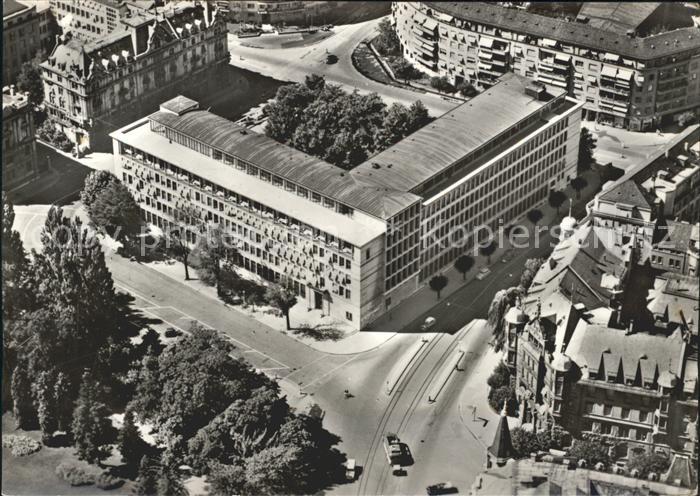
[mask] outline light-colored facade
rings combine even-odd
[[[70,31],[73,36],[86,42],[93,42],[116,30],[120,27],[120,20],[129,16],[134,12],[142,10],[138,3],[124,0],[49,0],[51,10],[64,33]],[[150,2],[140,2],[146,4]]]
[[[38,173],[35,140],[35,133],[32,108],[26,94],[16,93],[13,87],[6,87],[3,91],[3,117],[2,180],[3,191],[10,192],[28,183],[37,177]]]
[[[100,123],[109,122],[111,115],[128,107],[138,106],[141,100],[167,90],[180,82],[221,64],[226,64],[230,58],[226,43],[227,32],[225,22],[220,20],[208,2],[183,1],[171,3],[155,12],[140,11],[122,19],[119,29],[108,35],[102,35],[98,41],[88,43],[66,34],[56,46],[46,62],[41,64],[45,91],[45,103],[49,116],[58,122],[72,140],[84,147],[90,146],[90,129]]]
[[[241,22],[260,24],[299,23],[309,24],[322,22],[321,15],[331,10],[337,2],[331,1],[270,1],[225,0],[217,2],[220,6],[227,9],[231,18],[236,21]]]
[[[689,155],[681,155],[675,159],[674,163],[669,167],[658,171],[653,176],[642,182],[641,187],[651,192],[663,203],[663,215],[670,219],[678,219],[695,222],[700,221],[700,157]]]
[[[570,21],[542,16],[492,3],[468,2],[393,2],[392,18],[406,58],[430,74],[446,76],[455,83],[467,80],[487,88],[504,74],[510,72],[533,78],[549,86],[565,89],[573,98],[585,102],[584,117],[636,130],[650,129],[687,112],[700,113],[700,28],[688,27],[640,38],[635,35],[586,24],[586,19]]]
[[[3,5],[3,57],[2,61],[3,71],[3,85],[9,85],[15,83],[23,63],[28,62],[34,58],[40,49],[40,22],[35,6],[26,5],[14,0],[4,0]]]
[[[433,245],[449,242],[449,235],[455,227],[511,222],[546,197],[549,190],[563,187],[576,171],[581,104],[566,98],[563,92],[553,95],[535,90],[535,98],[527,94],[531,82],[512,75],[490,91],[464,104],[349,172],[311,157],[197,108],[197,103],[182,97],[163,104],[160,111],[113,134],[117,173],[133,190],[148,221],[166,228],[179,204],[186,200],[195,202],[209,221],[226,226],[238,239],[243,266],[269,279],[290,277],[308,304],[361,329],[414,292],[428,276],[441,270],[468,247],[433,250]],[[491,126],[476,129],[460,126],[484,113],[492,116]],[[517,104],[501,112],[503,101],[511,96]],[[499,201],[486,206],[479,203],[497,197]],[[435,155],[437,148],[448,152]]]

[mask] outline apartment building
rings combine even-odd
[[[22,64],[29,61],[35,57],[40,49],[39,37],[40,33],[39,16],[34,5],[26,5],[14,0],[4,0],[3,5],[3,57],[2,61],[3,71],[3,85],[9,85],[14,83],[21,69]]]
[[[641,187],[651,193],[662,203],[664,216],[671,219],[678,219],[695,222],[700,221],[700,195],[698,191],[700,187],[700,157],[690,154],[679,154],[675,159],[665,158],[665,164],[656,171],[648,178],[641,182]]]
[[[697,317],[682,316],[698,302],[697,288],[691,290],[688,276],[662,273],[638,263],[633,242],[621,246],[613,239],[605,239],[613,230],[586,223],[570,237],[562,240],[539,270],[520,310],[513,307],[507,317],[509,347],[515,350],[516,389],[523,421],[540,428],[550,421],[560,425],[576,436],[595,434],[618,441],[617,457],[627,458],[634,450],[674,452],[697,459]],[[673,295],[685,293],[683,302]]]
[[[392,19],[406,58],[431,75],[445,76],[455,83],[468,81],[487,88],[509,71],[535,79],[548,86],[566,90],[570,96],[584,102],[584,118],[636,130],[652,129],[689,112],[697,115],[700,108],[700,28],[684,27],[654,34],[642,28],[655,9],[644,9],[641,17],[632,9],[620,9],[612,2],[595,7],[595,20],[583,15],[571,20],[548,17],[493,3],[471,2],[393,2]],[[607,16],[600,9],[615,10]],[[620,25],[628,26],[628,30],[620,30]]]
[[[142,10],[138,1],[131,2],[123,0],[49,0],[51,10],[64,33],[70,31],[75,38],[88,42],[93,42],[116,30],[120,27],[120,20],[136,11]]]
[[[119,22],[120,27],[110,34],[102,34],[97,41],[87,42],[67,34],[62,37],[46,61],[41,64],[45,91],[45,103],[48,113],[81,148],[90,146],[90,131],[94,126],[109,124],[112,115],[130,108],[138,109],[144,99],[168,91],[176,85],[214,67],[228,63],[229,55],[226,43],[227,31],[225,21],[220,19],[206,1],[180,1],[149,11],[138,10],[125,15]]]
[[[164,228],[171,224],[175,210],[185,201],[195,202],[208,221],[226,226],[239,240],[240,264],[267,279],[290,278],[307,304],[361,329],[414,292],[426,278],[448,264],[467,248],[434,247],[447,242],[453,227],[511,221],[548,196],[548,190],[563,187],[575,173],[581,104],[566,97],[563,91],[553,95],[512,74],[489,91],[464,104],[349,172],[297,151],[201,109],[195,101],[181,97],[162,104],[160,111],[112,133],[117,173],[131,189],[141,205],[147,221]],[[484,124],[478,127],[464,125],[475,120]],[[514,102],[504,109],[502,101]]]
[[[219,4],[228,10],[230,17],[235,21],[258,24],[277,24],[284,23],[319,24],[323,22],[321,16],[328,12],[338,3],[333,1],[293,1],[277,0],[273,1],[219,0]]]
[[[35,133],[32,108],[28,100],[27,94],[15,92],[14,86],[3,88],[3,112],[2,119],[3,123],[2,172],[2,183],[4,191],[10,192],[30,182],[38,176],[37,157],[34,135]]]

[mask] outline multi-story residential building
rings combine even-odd
[[[210,7],[209,2],[184,1],[170,3],[163,7],[149,11],[139,10],[123,17],[120,22],[121,28],[93,42],[85,42],[65,34],[47,60],[41,64],[45,90],[45,103],[49,116],[56,120],[70,138],[83,147],[90,146],[90,129],[100,124],[109,123],[115,112],[140,107],[144,98],[164,94],[186,79],[194,77],[213,67],[228,63],[229,57],[226,42],[226,25]]]
[[[177,207],[185,201],[194,202],[210,221],[226,226],[238,239],[242,266],[269,279],[289,276],[308,305],[361,328],[416,291],[427,277],[443,268],[475,241],[465,239],[469,228],[482,224],[497,228],[500,221],[507,224],[547,197],[549,190],[563,187],[576,172],[581,104],[568,98],[562,90],[551,94],[522,77],[511,75],[486,92],[456,108],[349,172],[311,157],[198,108],[198,103],[181,97],[161,105],[161,110],[113,133],[116,170],[140,203],[147,221],[167,228]],[[463,234],[456,240],[453,231]]]
[[[562,88],[578,100],[585,102],[584,117],[636,130],[650,129],[688,112],[698,113],[700,106],[700,28],[686,27],[641,37],[637,34],[648,34],[633,9],[618,9],[615,3],[600,4],[615,11],[606,17],[608,22],[594,22],[584,15],[571,20],[548,17],[493,3],[471,2],[393,2],[392,17],[405,57],[430,74],[446,76],[455,83],[467,80],[487,88],[508,71],[534,78],[550,87]],[[617,26],[621,23],[644,28],[621,31]],[[600,19],[606,18],[597,7],[596,16]],[[647,18],[654,12],[643,9]]]
[[[698,255],[700,251],[700,223],[691,224],[686,222],[667,221],[657,229],[650,257],[651,265],[656,268],[680,273],[692,276],[698,275]]]
[[[235,0],[219,0],[218,4],[227,9],[231,18],[235,21],[258,24],[270,24],[291,23],[318,24],[323,22],[322,16],[333,8],[338,3],[334,1],[291,1],[279,0],[257,1]]]
[[[14,0],[4,0],[3,5],[3,85],[9,85],[14,83],[23,63],[27,62],[34,58],[40,48],[39,39],[40,31],[39,16],[34,5],[26,5]]]
[[[696,222],[700,220],[700,197],[698,193],[700,186],[700,158],[692,154],[686,155],[678,155],[674,160],[666,159],[667,165],[654,173],[648,178],[641,182],[641,187],[651,193],[662,202],[664,217],[672,219],[678,219]]]
[[[113,32],[121,27],[121,21],[133,14],[150,10],[155,6],[156,1],[130,0],[49,0],[50,8],[64,33],[71,32],[74,37],[86,42],[93,42]]]
[[[3,190],[10,192],[28,183],[37,177],[38,173],[37,162],[37,157],[34,137],[35,133],[32,108],[26,94],[16,93],[13,86],[3,88],[3,119],[2,176]]]
[[[683,454],[697,460],[697,318],[681,315],[698,303],[697,287],[692,290],[687,276],[666,274],[654,281],[654,270],[638,263],[636,256],[620,257],[635,251],[634,245],[619,246],[601,239],[609,229],[586,224],[572,236],[561,241],[538,272],[524,302],[524,309],[508,313],[525,313],[529,318],[507,319],[509,344],[516,341],[516,390],[520,403],[522,420],[540,428],[553,421],[577,436],[588,433],[611,438],[619,442],[618,456],[628,457],[631,450],[660,450]],[[673,294],[685,293],[687,301],[681,302]],[[652,290],[652,298],[647,305],[646,290]]]
[[[50,8],[50,0],[17,0],[23,4],[35,8],[39,19],[39,26],[38,30],[39,36],[39,43],[42,54],[42,61],[55,45],[56,39],[58,32],[58,25]]]

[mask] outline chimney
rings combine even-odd
[[[15,85],[10,85],[10,96],[15,96]]]

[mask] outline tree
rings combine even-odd
[[[63,131],[59,127],[54,119],[48,118],[36,129],[36,135],[42,140],[56,147],[65,152],[70,151],[74,145]]]
[[[450,82],[446,76],[435,76],[430,78],[430,85],[435,89],[440,92],[449,93],[454,93],[456,89]]]
[[[34,386],[35,392],[36,407],[40,428],[42,432],[42,440],[44,444],[48,444],[58,426],[56,411],[56,401],[53,386],[55,379],[52,373],[48,371],[44,371],[40,373]]]
[[[206,283],[215,285],[219,296],[223,295],[223,282],[225,278],[222,268],[223,262],[235,258],[237,251],[234,245],[234,239],[232,235],[227,232],[221,224],[207,225],[205,231],[199,236],[196,248],[200,261],[200,265],[197,270],[201,280]],[[232,265],[226,265],[224,269],[231,269]]]
[[[511,373],[507,365],[503,361],[499,361],[496,367],[491,375],[487,380],[488,386],[493,389],[497,389],[504,386],[509,386],[510,384]]]
[[[293,286],[293,281],[286,278],[279,284],[271,285],[266,292],[266,298],[269,303],[280,310],[285,317],[287,330],[291,330],[289,316],[289,312],[293,306],[297,303],[297,296]]]
[[[448,283],[448,278],[444,275],[440,274],[432,277],[429,281],[429,286],[431,290],[435,291],[437,295],[437,299],[440,299],[440,294],[442,290],[446,287]]]
[[[495,410],[500,412],[506,404],[506,411],[507,415],[512,416],[516,414],[517,406],[515,391],[510,385],[506,386],[503,386],[499,388],[490,390],[489,395],[489,405]]]
[[[317,74],[313,74],[305,76],[305,86],[310,90],[314,92],[319,92],[325,88],[325,77]]]
[[[27,430],[32,429],[36,422],[36,411],[33,403],[32,384],[28,374],[26,361],[22,360],[17,365],[12,373],[11,388],[11,392],[13,403],[13,414],[17,428]]]
[[[30,103],[35,106],[41,105],[44,99],[44,89],[40,66],[41,60],[39,56],[29,61],[23,63],[17,78],[17,86],[20,91],[28,93]]]
[[[385,55],[401,55],[401,45],[398,37],[393,27],[388,19],[383,19],[378,26],[379,33],[372,43],[380,54]]]
[[[184,264],[185,274],[185,280],[189,280],[189,258],[192,251],[192,247],[189,240],[197,237],[203,228],[202,211],[188,200],[179,207],[174,210],[173,221],[166,229],[165,235],[166,243],[166,252],[175,257]]]
[[[525,290],[529,289],[531,285],[536,274],[544,261],[539,258],[527,259],[524,265],[524,269],[520,279],[520,284]]]
[[[118,241],[132,241],[140,233],[142,222],[140,207],[124,184],[117,180],[109,182],[101,191],[97,193],[94,201],[88,211],[91,221],[96,227],[112,236]]]
[[[285,446],[274,446],[257,453],[246,461],[245,476],[249,493],[264,495],[290,494],[290,486],[301,474],[296,462],[299,450]]]
[[[158,475],[159,473],[156,460],[146,454],[141,459],[138,472],[138,476],[135,482],[134,494],[141,496],[155,496],[158,492]]]
[[[265,107],[265,113],[268,118],[265,131],[268,136],[282,143],[288,143],[302,119],[303,113],[306,108],[316,97],[316,93],[310,89],[306,85],[298,84],[280,86],[277,92],[275,100]]]
[[[209,482],[211,494],[217,496],[229,496],[233,494],[245,494],[245,469],[239,465],[229,465],[216,463],[213,464],[207,480]]]
[[[546,450],[553,449],[562,450],[570,444],[570,434],[565,430],[559,426],[550,422],[546,424],[545,428],[537,431],[537,437],[541,450]]]
[[[464,281],[466,278],[466,273],[473,267],[474,263],[474,259],[467,255],[462,255],[456,259],[454,263],[455,267],[462,275]]]
[[[131,409],[127,409],[124,415],[123,424],[118,435],[118,442],[119,450],[125,463],[132,467],[139,463],[144,454],[145,448],[145,444],[141,437],[138,429],[135,423],[134,415]]]
[[[487,257],[487,262],[490,266],[491,262],[491,256],[496,250],[497,246],[494,240],[490,240],[486,245],[480,245],[479,250],[480,254]]]
[[[80,392],[73,418],[72,429],[74,442],[79,459],[92,463],[98,463],[109,455],[109,451],[106,446],[111,428],[111,423],[107,417],[107,410],[104,404],[99,401],[98,394],[98,386],[87,370],[83,375],[83,381],[80,388]]]
[[[527,216],[528,220],[534,224],[532,225],[536,225],[542,218],[544,214],[538,209],[533,209],[529,211],[528,210]]]
[[[593,154],[596,147],[596,141],[593,137],[588,128],[584,127],[581,127],[580,136],[578,158],[578,173],[588,170],[594,162],[593,158]]]
[[[575,190],[577,195],[577,199],[580,199],[580,192],[584,189],[585,189],[588,184],[585,178],[579,176],[573,179],[572,178],[571,185],[574,190]]]
[[[164,467],[161,468],[157,483],[157,494],[160,496],[187,496],[189,493],[185,487],[181,479],[178,475],[174,467]]]
[[[518,458],[525,458],[529,457],[531,453],[540,451],[542,447],[536,433],[532,431],[525,430],[519,427],[510,430],[511,442],[517,459]]]
[[[496,292],[489,308],[487,321],[492,330],[494,338],[494,347],[495,351],[500,351],[505,343],[504,318],[507,309],[515,303],[516,299],[520,296],[519,291],[515,288],[510,288],[507,290],[500,290]]]
[[[612,460],[609,454],[610,446],[597,436],[586,439],[575,439],[572,446],[568,451],[567,455],[577,459],[586,461],[590,467],[598,463],[603,463],[606,467],[610,467]]]
[[[552,190],[549,195],[548,199],[549,205],[556,209],[558,215],[559,214],[559,210],[561,206],[566,200],[566,196],[564,192],[556,190]]]
[[[396,56],[391,60],[390,64],[395,77],[402,80],[407,83],[409,79],[416,79],[421,73],[409,62],[401,56]]]
[[[28,305],[31,300],[31,293],[27,286],[27,278],[28,260],[19,233],[13,227],[15,216],[13,205],[3,190],[2,195],[2,275],[2,291],[3,315],[5,322],[19,315]]]
[[[665,473],[670,465],[670,458],[664,454],[658,453],[649,453],[644,452],[631,454],[626,466],[628,471],[636,470],[639,471],[639,478],[646,479],[650,473],[655,473],[658,475]]]
[[[68,433],[71,433],[71,426],[74,404],[73,399],[75,396],[71,382],[67,373],[60,371],[58,373],[54,388],[54,396],[56,404],[56,417],[58,430]]]
[[[83,188],[80,193],[80,198],[82,203],[89,212],[96,199],[105,189],[109,184],[119,181],[117,177],[109,171],[103,170],[97,170],[88,174],[85,179]]]
[[[470,98],[476,96],[478,93],[474,86],[469,81],[463,81],[456,86],[456,90],[460,92],[464,97]]]

